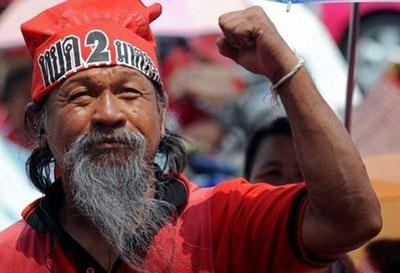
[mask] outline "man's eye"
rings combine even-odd
[[[270,170],[266,169],[268,170],[262,170],[261,172],[257,172],[255,175],[255,181],[268,181],[278,179],[282,176],[282,172],[279,170],[274,170],[276,169]]]
[[[127,93],[138,94],[138,95],[142,93],[138,90],[134,88],[129,87],[125,87],[124,89],[123,87],[123,93]]]
[[[279,170],[266,170],[256,176],[263,178],[265,180],[272,179],[276,179],[281,177],[282,176],[282,172]]]
[[[267,171],[265,174],[266,177],[275,178],[277,178],[281,176],[282,174],[282,172],[278,170],[269,170],[271,171]]]
[[[72,101],[78,99],[83,98],[91,95],[89,93],[88,91],[80,91],[78,92],[77,92],[71,95],[69,99],[70,100]]]
[[[134,88],[128,87],[124,87],[119,93],[119,97],[123,98],[124,99],[135,99],[141,96],[142,94],[143,93]]]

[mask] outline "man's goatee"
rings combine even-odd
[[[89,135],[81,136],[74,142],[65,157],[63,168],[64,173],[68,173],[70,197],[68,196],[76,210],[89,219],[99,230],[108,241],[111,246],[127,264],[140,271],[144,255],[156,232],[169,220],[171,213],[174,209],[171,204],[151,197],[151,193],[155,191],[156,181],[153,166],[145,160],[145,153],[146,143],[142,134],[130,132],[124,129],[118,129],[109,134],[94,132]],[[126,145],[126,150],[114,149],[96,150],[97,145],[110,140]]]

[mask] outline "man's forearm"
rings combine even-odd
[[[379,206],[360,157],[349,136],[333,112],[320,96],[305,69],[301,68],[291,80],[280,86],[278,92],[287,111],[293,130],[300,165],[309,188],[310,197],[303,223],[302,232],[302,238],[306,247],[313,252],[324,258],[336,257],[341,253],[354,247],[375,235],[381,224]],[[233,60],[251,72],[266,76],[276,83],[296,66],[297,58],[284,41],[268,17],[260,7],[255,6],[241,11],[231,12],[220,17],[219,24],[224,36],[217,40],[217,45],[221,54]],[[331,80],[336,80],[333,74]]]
[[[281,87],[278,91],[289,117],[293,132],[299,163],[308,187],[310,199],[305,216],[302,235],[305,246],[322,257],[331,258],[342,252],[346,251],[369,239],[379,231],[381,223],[379,205],[370,183],[364,166],[359,154],[346,130],[334,113],[317,91],[306,70],[302,68],[288,83]]]

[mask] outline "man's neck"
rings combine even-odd
[[[65,231],[89,253],[106,271],[111,270],[112,266],[117,259],[118,255],[116,251],[114,251],[110,245],[94,224],[70,205],[67,204],[71,203],[67,201],[62,205],[60,213],[59,220]]]

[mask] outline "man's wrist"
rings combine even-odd
[[[278,65],[276,66],[278,67],[272,75],[265,75],[269,78],[273,85],[274,85],[281,79],[291,71],[298,63],[298,58],[295,53],[290,50],[288,53],[287,53],[277,61]]]
[[[304,65],[304,61],[301,57],[297,56],[297,64],[293,67],[289,73],[288,73],[275,83],[273,84],[271,84],[270,88],[273,93],[276,93],[278,88],[279,88],[286,83],[286,82],[291,80],[303,66]]]

